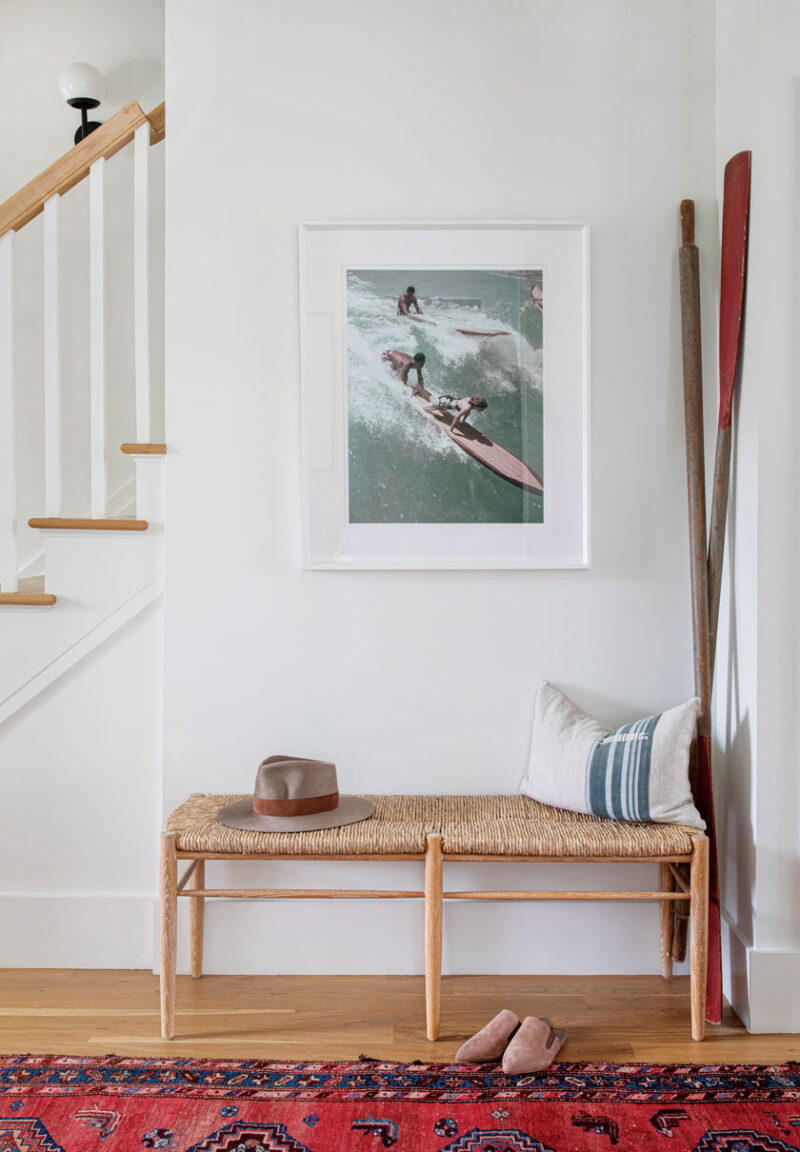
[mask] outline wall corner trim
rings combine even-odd
[[[776,950],[752,948],[748,952],[750,1017],[748,1028],[752,1033],[800,1033],[800,998],[797,993],[800,983],[800,949],[784,949]]]

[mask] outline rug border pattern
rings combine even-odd
[[[561,1063],[533,1076],[506,1077],[497,1065],[380,1062],[363,1059],[355,1062],[221,1060],[204,1058],[76,1057],[52,1055],[0,1056],[0,1097],[63,1096],[130,1096],[164,1098],[202,1096],[208,1099],[340,1101],[373,1100],[484,1102],[489,1100],[669,1103],[749,1102],[754,1103],[800,1102],[800,1063],[753,1065],[711,1064]]]

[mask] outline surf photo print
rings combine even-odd
[[[545,300],[542,269],[459,268],[412,268],[346,270],[347,364],[348,514],[351,524],[388,523],[447,524],[542,523],[545,495],[543,468],[543,323]]]
[[[588,225],[578,222],[375,222],[313,222],[299,226],[303,564],[310,569],[538,568],[585,567],[589,564]]]

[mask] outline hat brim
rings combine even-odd
[[[341,795],[338,806],[330,811],[296,817],[273,817],[255,813],[251,796],[221,809],[217,815],[218,821],[230,827],[249,831],[272,832],[302,832],[339,827],[369,818],[374,813],[374,803],[357,796]]]

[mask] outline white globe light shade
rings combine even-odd
[[[107,86],[105,77],[99,70],[86,63],[74,63],[63,70],[59,77],[59,88],[61,95],[65,101],[70,102],[77,99],[90,99],[102,103],[107,93]]]

